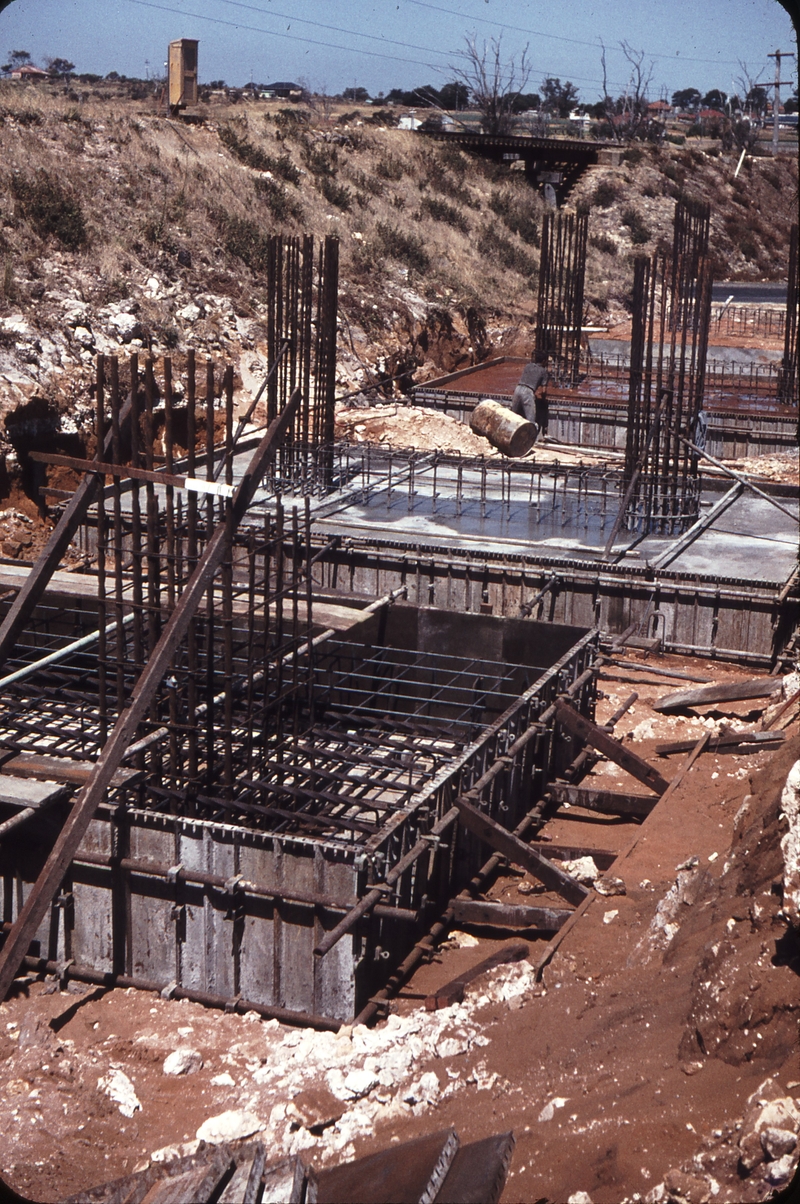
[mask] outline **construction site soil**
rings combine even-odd
[[[453,1124],[465,1141],[513,1128],[517,1147],[502,1200],[562,1202],[583,1191],[594,1204],[641,1200],[750,1202],[769,1198],[793,1174],[800,1117],[800,1055],[797,1038],[800,945],[782,918],[781,791],[800,750],[796,701],[776,720],[786,739],[776,752],[701,754],[676,790],[641,823],[563,807],[538,838],[615,850],[620,856],[591,899],[536,980],[547,942],[531,938],[529,957],[475,980],[462,1003],[430,1013],[422,1000],[504,943],[490,931],[456,932],[416,974],[375,1029],[345,1026],[336,1034],[300,1030],[142,993],[29,979],[0,1008],[0,1093],[5,1121],[0,1132],[0,1162],[7,1182],[34,1201],[51,1201],[210,1141],[259,1133],[275,1155],[298,1152],[320,1167]],[[738,666],[632,653],[642,668],[603,670],[597,722],[607,719],[634,687],[640,695],[615,732],[671,779],[684,756],[657,757],[654,745],[666,737],[692,741],[727,724],[752,733],[765,721],[763,701],[717,704],[666,716],[651,704],[675,685],[655,668],[728,683],[748,676]],[[558,905],[524,873],[509,866],[489,892],[498,901]],[[630,792],[632,781],[612,762],[599,760],[587,783]],[[771,1108],[771,1133],[782,1132],[789,1154],[765,1153],[758,1124]]]

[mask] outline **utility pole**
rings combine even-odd
[[[781,58],[795,57],[794,52],[782,52],[778,49],[773,53],[767,55],[776,59],[773,104],[773,132],[772,145],[773,155],[777,155],[779,147],[779,119],[780,97],[780,87],[784,85],[789,86],[791,81],[782,81],[780,77],[781,71]]]

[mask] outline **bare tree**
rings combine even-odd
[[[515,55],[505,60],[502,50],[502,38],[491,38],[488,42],[478,43],[477,35],[465,36],[465,48],[461,53],[461,63],[450,67],[456,80],[468,88],[481,114],[482,128],[485,133],[499,135],[509,132],[512,126],[514,102],[528,84],[532,69],[527,57],[527,44],[518,59]]]
[[[645,64],[645,50],[636,50],[625,41],[620,42],[620,47],[630,67],[630,76],[624,94],[615,101],[609,94],[607,78],[606,49],[601,39],[601,64],[603,75],[603,104],[616,141],[629,141],[649,137],[659,137],[663,131],[651,120],[648,107],[648,90],[652,79],[654,63]]]

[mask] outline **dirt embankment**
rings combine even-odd
[[[262,373],[267,236],[272,232],[338,234],[341,245],[339,384],[342,391],[394,377],[401,388],[499,353],[529,353],[544,205],[514,165],[495,165],[352,111],[324,113],[272,103],[211,106],[202,125],[188,125],[151,114],[143,102],[0,84],[0,411],[42,397],[81,424],[95,353],[147,349],[159,356],[194,345],[200,352],[233,359],[244,379],[252,364]],[[567,206],[591,215],[586,292],[590,325],[623,321],[632,279],[631,257],[669,243],[675,199],[684,194],[712,201],[712,250],[720,274],[763,279],[783,279],[797,195],[796,162],[790,157],[748,159],[736,180],[734,158],[711,145],[626,150],[621,166],[590,169],[574,189]]]

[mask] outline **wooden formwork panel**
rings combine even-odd
[[[546,563],[497,556],[480,559],[449,548],[421,549],[365,545],[332,552],[329,561],[317,564],[317,584],[370,599],[405,585],[411,603],[467,613],[487,612],[506,617],[520,617],[526,605],[555,574],[559,584],[538,603],[532,617],[553,623],[587,627],[596,625],[611,635],[620,634],[634,622],[648,628],[640,634],[661,636],[666,650],[689,651],[766,663],[774,656],[774,634],[779,613],[778,586],[717,582],[707,578],[684,578],[668,572],[650,576],[621,572],[612,566],[579,565],[553,560]]]

